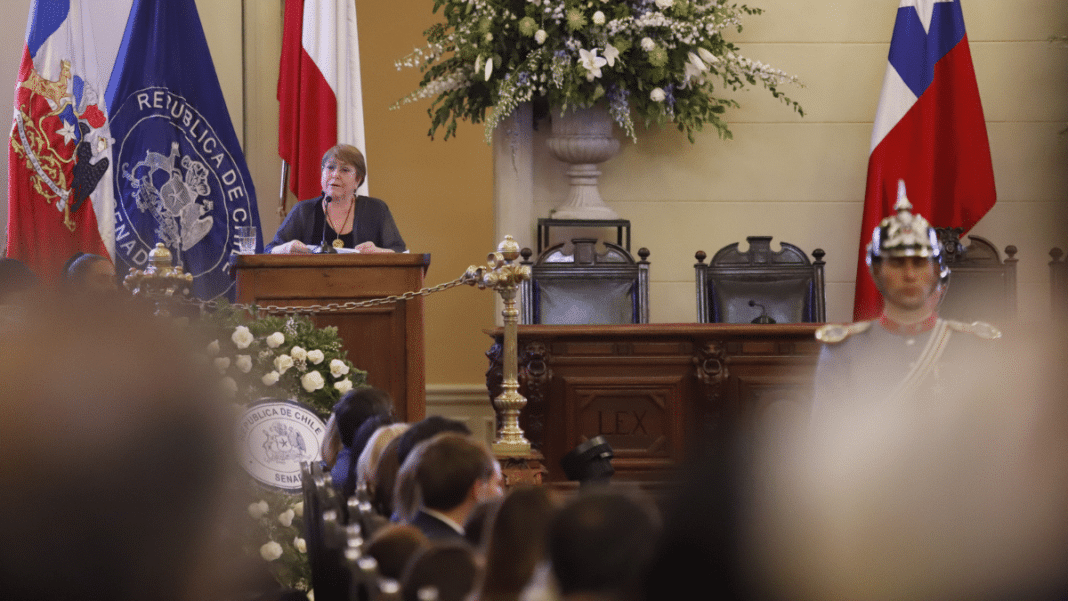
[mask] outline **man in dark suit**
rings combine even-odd
[[[503,495],[503,479],[497,461],[484,446],[460,434],[445,433],[421,443],[411,453],[406,461],[416,462],[414,477],[420,500],[420,506],[410,523],[418,528],[431,540],[461,540],[464,532],[463,525],[471,511],[480,502]]]

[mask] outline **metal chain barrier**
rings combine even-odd
[[[315,314],[345,312],[361,308],[368,308],[390,304],[432,294],[462,285],[475,285],[478,274],[468,271],[457,279],[437,285],[386,297],[340,303],[316,304],[304,306],[252,305],[231,302],[230,307],[251,312],[258,312],[292,314]],[[149,300],[198,306],[201,311],[213,311],[219,307],[218,301],[206,301],[161,293],[150,292],[145,295]]]

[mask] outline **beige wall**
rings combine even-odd
[[[696,319],[693,255],[699,248],[709,253],[749,235],[772,235],[810,251],[818,246],[826,249],[828,320],[850,320],[862,205],[871,132],[898,0],[811,1],[762,0],[750,4],[766,9],[763,15],[746,18],[744,33],[732,36],[746,55],[800,76],[806,87],[787,91],[806,108],[802,119],[763,93],[747,92],[736,95],[743,107],[728,112],[735,140],[722,141],[709,131],[691,146],[677,130],[639,132],[639,144],[624,143],[621,155],[602,166],[602,193],[609,205],[633,223],[633,246],[651,248],[651,320],[657,322],[684,322]],[[990,137],[999,203],[972,231],[1000,246],[1017,245],[1020,315],[1048,316],[1048,250],[1053,246],[1068,247],[1068,135],[1058,135],[1068,121],[1068,49],[1047,43],[1051,35],[1068,33],[1068,4],[1063,0],[964,0],[963,9]],[[534,136],[536,214],[543,217],[566,194],[564,167],[544,151],[545,126]]]
[[[742,107],[728,113],[736,139],[726,142],[706,133],[692,146],[676,130],[639,131],[639,144],[624,143],[620,156],[603,166],[602,195],[622,216],[633,221],[635,245],[652,249],[652,319],[659,322],[688,322],[695,318],[692,263],[697,248],[710,252],[752,234],[769,234],[810,250],[818,246],[827,250],[828,316],[833,320],[849,319],[868,147],[897,0],[758,0],[766,14],[747,18],[745,33],[735,36],[745,54],[801,76],[807,87],[789,91],[807,110],[803,119],[759,92],[738,94]],[[1018,245],[1021,314],[1048,315],[1047,252],[1052,245],[1068,246],[1068,136],[1058,134],[1068,122],[1068,50],[1048,44],[1048,36],[1068,33],[1068,5],[1062,0],[965,0],[964,12],[991,139],[999,202],[973,231],[1000,246]],[[425,103],[390,112],[387,107],[414,87],[418,72],[394,70],[392,62],[420,43],[422,30],[433,21],[431,0],[392,2],[357,0],[372,194],[387,200],[412,251],[433,254],[428,283],[451,281],[495,246],[491,149],[484,144],[481,126],[462,126],[457,141],[428,141]],[[229,108],[245,144],[267,237],[276,229],[278,184],[276,79],[282,0],[197,0]],[[427,300],[427,381],[433,385],[479,385],[483,380],[487,339],[480,331],[495,321],[491,293],[464,287],[435,295]],[[544,152],[545,126],[533,136],[535,217],[543,217],[563,197],[566,184],[562,166]],[[26,26],[21,16],[0,25],[0,73],[15,74]],[[5,0],[10,15],[26,15],[30,0]],[[524,244],[533,246],[532,224],[515,233]],[[11,114],[11,95],[0,95],[0,113]]]

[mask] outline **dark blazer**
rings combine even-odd
[[[418,528],[426,537],[432,541],[464,540],[463,535],[458,532],[449,525],[436,517],[419,510],[409,524]]]
[[[356,245],[368,241],[374,242],[376,246],[402,252],[407,248],[386,203],[379,199],[358,195],[354,209],[354,230],[352,234],[340,237],[346,240],[346,247],[351,248]],[[273,247],[283,244],[292,240],[299,240],[304,243],[318,245],[322,242],[324,224],[327,230],[326,239],[331,242],[336,236],[336,232],[326,223],[321,206],[321,196],[299,202],[289,213],[279,228],[273,240],[265,246],[264,252],[270,253]]]

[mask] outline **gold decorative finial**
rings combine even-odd
[[[193,280],[192,274],[185,273],[181,265],[176,266],[172,265],[172,253],[161,243],[157,243],[153,249],[148,253],[148,264],[144,270],[131,269],[124,279],[124,286],[135,296],[157,297],[157,314],[168,314],[159,297],[169,298],[176,296],[187,296],[190,292]]]

